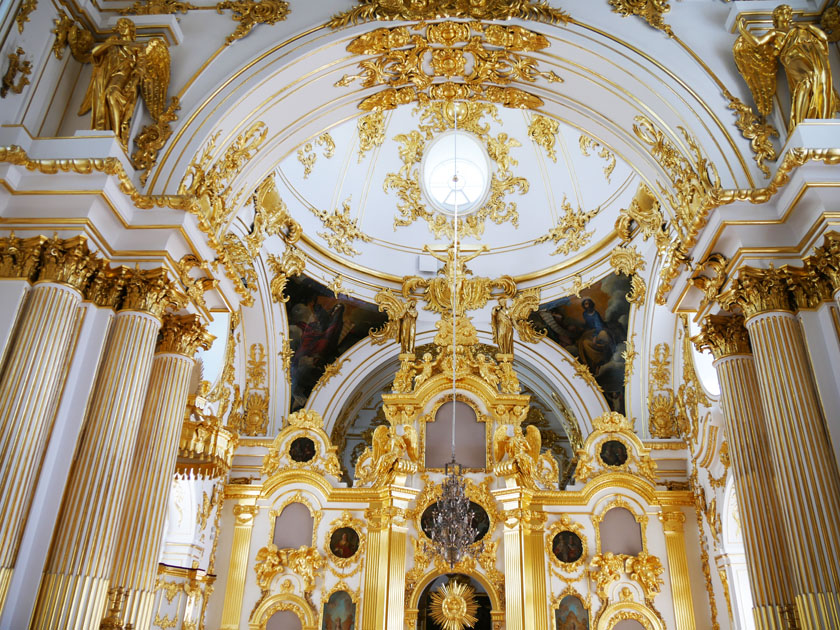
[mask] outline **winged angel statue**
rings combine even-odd
[[[750,89],[760,114],[767,117],[772,111],[777,82],[776,77],[779,62],[784,68],[791,95],[791,109],[788,127],[790,132],[803,119],[822,119],[833,118],[840,105],[840,98],[834,88],[829,63],[828,41],[825,32],[813,24],[793,23],[793,11],[789,5],[780,5],[772,12],[773,28],[759,38],[748,31],[742,19],[738,21],[739,36],[733,47],[733,55],[739,71]]]
[[[166,43],[161,38],[154,38],[146,42],[137,42],[134,22],[126,18],[120,18],[116,24],[115,33],[102,42],[89,48],[89,52],[75,55],[79,61],[92,63],[93,69],[90,82],[78,115],[91,111],[91,128],[95,130],[113,130],[124,147],[128,144],[131,121],[135,108],[139,90],[153,120],[157,123],[166,109],[167,92],[170,76],[170,54]],[[80,47],[71,45],[71,46],[76,54]],[[70,39],[75,35],[71,31]]]

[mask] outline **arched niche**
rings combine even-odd
[[[269,513],[272,519],[272,541],[279,549],[288,548],[296,549],[302,546],[308,547],[317,545],[315,538],[321,514],[307,499],[302,493],[298,493],[286,499],[276,508],[271,509]]]
[[[455,404],[455,459],[466,469],[485,469],[487,465],[488,426],[486,417],[479,410],[473,401],[463,396],[456,396]],[[453,403],[450,395],[436,403],[434,411],[426,416],[427,420],[423,424],[425,460],[425,468],[443,468],[451,458],[452,418]]]

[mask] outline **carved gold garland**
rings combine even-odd
[[[535,83],[539,78],[553,83],[563,80],[552,71],[540,70],[536,60],[523,54],[544,50],[550,42],[542,35],[519,26],[448,21],[434,24],[423,23],[391,28],[380,28],[357,37],[347,45],[348,52],[375,57],[359,62],[359,74],[342,76],[335,86],[346,86],[359,79],[363,88],[381,88],[358,104],[361,110],[392,109],[399,105],[414,102],[424,104],[432,100],[480,100],[518,108],[537,109],[545,103],[538,96],[511,85],[515,83]]]

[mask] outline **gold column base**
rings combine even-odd
[[[155,595],[154,591],[128,588],[124,588],[124,597],[122,609],[122,618],[125,623],[131,623],[135,629],[147,628],[151,627],[154,605],[154,599]]]
[[[753,609],[753,614],[756,630],[790,630],[796,628],[794,620],[792,617],[793,612],[792,607],[788,606],[770,605],[756,606]]]
[[[44,574],[30,630],[57,630],[94,629],[99,627],[100,622],[105,614],[109,584],[108,579],[99,577],[56,574]]]
[[[2,614],[3,609],[10,585],[12,576],[14,569],[13,567],[0,567],[0,614]]]
[[[795,602],[799,623],[799,627],[803,630],[822,630],[830,628],[840,628],[840,596],[836,593],[830,592],[824,593],[808,593],[796,595]]]

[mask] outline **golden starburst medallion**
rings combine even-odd
[[[432,594],[430,611],[432,619],[444,630],[460,630],[473,627],[477,620],[476,614],[478,607],[474,594],[474,588],[459,582],[450,581]]]

